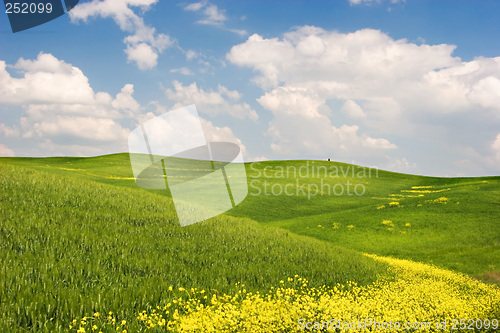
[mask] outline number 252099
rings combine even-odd
[[[19,3],[6,3],[6,14],[34,14],[36,13],[41,14],[45,13],[50,14],[53,8],[51,3],[37,3],[39,4],[33,3]]]

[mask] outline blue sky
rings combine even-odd
[[[208,139],[231,141],[241,144],[246,160],[326,158],[408,173],[442,176],[499,175],[500,168],[500,30],[498,1],[350,0],[323,1],[239,1],[91,0],[83,1],[68,14],[41,26],[13,34],[3,11],[0,24],[0,156],[86,156],[127,151],[127,135],[141,123],[174,108],[196,103]]]

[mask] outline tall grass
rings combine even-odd
[[[169,300],[168,286],[196,286],[212,292],[233,292],[235,282],[244,282],[250,291],[264,290],[278,281],[298,273],[320,285],[352,280],[366,285],[385,272],[387,266],[353,251],[342,249],[320,241],[296,235],[280,229],[262,227],[250,220],[221,215],[209,221],[183,228],[177,226],[172,201],[167,196],[132,188],[114,186],[60,174],[50,173],[7,163],[0,163],[0,309],[0,332],[18,331],[49,332],[64,331],[73,318],[113,308],[121,317],[130,316],[162,301]]]

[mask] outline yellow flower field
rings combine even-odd
[[[307,331],[324,332],[403,332],[410,331],[451,332],[471,332],[471,329],[461,329],[461,325],[481,325],[484,332],[499,330],[500,302],[500,288],[485,284],[460,274],[415,262],[372,255],[366,255],[372,258],[389,264],[391,278],[381,278],[370,286],[359,286],[353,282],[335,286],[309,287],[309,282],[297,275],[285,281],[280,281],[279,286],[273,287],[265,294],[247,292],[244,285],[238,285],[238,291],[231,295],[208,294],[205,290],[179,288],[170,291],[176,296],[172,302],[159,306],[151,311],[142,311],[135,319],[141,323],[141,331],[162,332],[299,332]],[[81,332],[110,329],[121,331],[126,325],[117,325],[118,320],[111,316],[113,323],[95,316],[85,318],[82,322],[89,327],[74,327]]]

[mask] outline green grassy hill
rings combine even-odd
[[[465,273],[478,278],[500,283],[500,177],[462,178],[442,178],[417,176],[365,169],[366,177],[364,177],[363,168],[339,163],[312,161],[273,161],[254,165],[248,168],[248,178],[255,186],[250,188],[250,193],[261,193],[257,196],[248,195],[247,199],[228,213],[234,216],[247,217],[267,225],[281,227],[296,233],[331,242],[336,245],[364,252],[407,259],[434,264],[441,267]],[[298,192],[290,185],[287,192],[294,195],[273,195],[271,187],[275,186],[275,193],[288,184],[297,184],[293,170],[299,171],[302,166],[303,176],[307,167],[309,177],[299,177],[299,184],[306,188],[311,187],[311,195]],[[321,186],[322,181],[325,193],[316,193],[314,184]],[[339,195],[342,189],[338,184],[343,185],[344,193],[338,196],[333,193],[334,185]],[[358,184],[358,194],[365,190],[363,195],[356,195],[353,184]],[[351,184],[351,195],[347,194],[347,181]],[[268,178],[262,171],[267,167]],[[269,195],[264,194],[266,184]],[[331,195],[326,192],[329,186]],[[328,172],[325,178],[325,167]]]
[[[311,191],[279,196],[265,195],[264,180],[272,184],[296,184],[294,176],[280,177],[277,166],[307,166],[307,161],[271,162],[247,165],[251,194],[236,208],[213,219],[184,228],[178,226],[172,201],[167,191],[144,190],[134,185],[127,153],[89,158],[0,158],[0,311],[0,332],[21,331],[45,332],[66,331],[71,320],[97,312],[106,313],[111,309],[122,318],[135,318],[136,314],[174,299],[168,287],[196,287],[217,294],[238,292],[235,283],[242,282],[250,292],[262,292],[297,274],[308,280],[310,287],[333,286],[353,280],[361,286],[369,286],[383,278],[398,281],[398,271],[390,268],[396,264],[362,254],[367,253],[412,259],[480,277],[493,277],[500,271],[499,178],[449,179],[418,177],[379,171],[378,177],[326,177],[330,185],[350,179],[365,186],[365,194],[358,196],[312,195]],[[480,301],[479,294],[492,290],[478,284],[478,294],[462,295],[467,288],[457,288],[457,296]],[[299,187],[318,181],[321,177],[309,176],[300,179]],[[424,186],[429,193],[411,192],[413,186]],[[325,167],[348,165],[326,162],[314,162]],[[481,314],[498,315],[497,310],[486,308]],[[138,330],[137,324],[130,324],[129,333]],[[500,294],[491,300],[500,304]],[[389,202],[399,202],[398,206],[390,207]],[[457,285],[469,284],[460,278]]]

